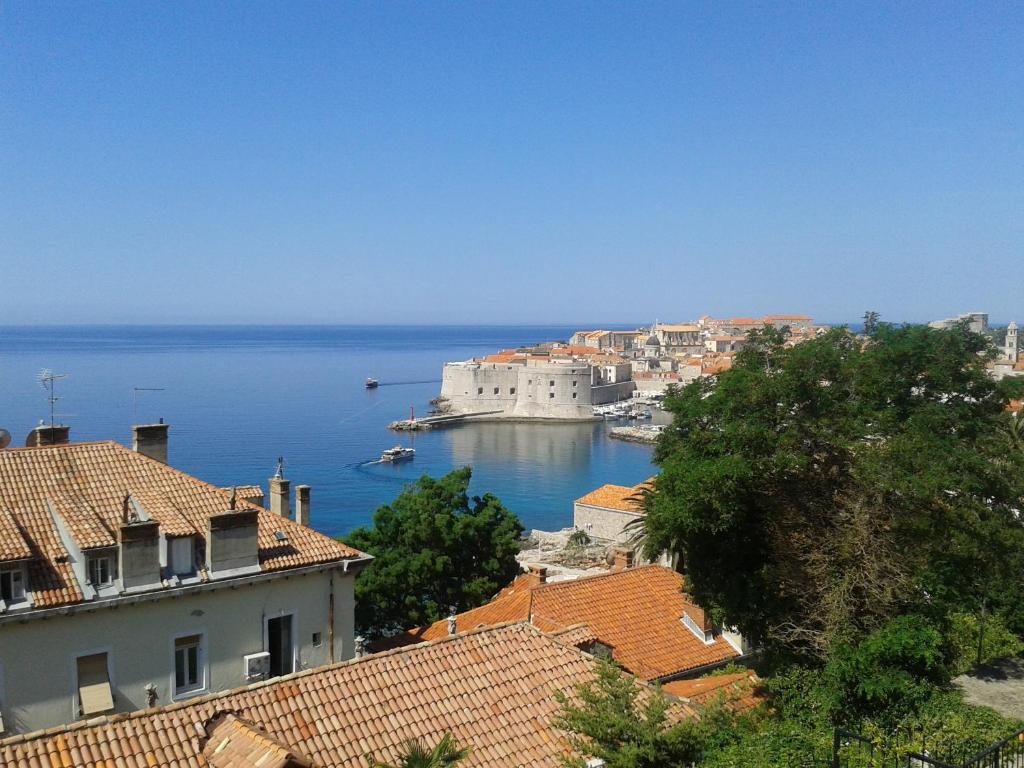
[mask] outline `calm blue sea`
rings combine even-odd
[[[439,392],[441,363],[527,343],[569,338],[573,327],[145,326],[0,327],[0,426],[10,430],[19,446],[30,429],[49,415],[47,395],[36,379],[41,368],[69,376],[57,384],[59,418],[72,426],[72,440],[113,439],[130,445],[130,425],[164,419],[170,423],[170,461],[176,467],[217,485],[263,484],[272,475],[277,456],[284,456],[289,479],[312,486],[313,526],[330,535],[339,535],[371,520],[373,511],[422,474],[440,475],[465,464],[473,467],[473,493],[494,492],[531,527],[553,529],[571,524],[573,499],[604,483],[634,484],[651,475],[650,448],[607,439],[605,424],[476,424],[412,435],[398,435],[386,429],[387,422],[407,416],[411,405],[425,415],[429,400]],[[374,463],[382,450],[399,443],[415,446],[416,460],[396,466]],[[378,390],[364,390],[367,375],[383,382]],[[157,388],[161,390],[133,393],[133,388]]]

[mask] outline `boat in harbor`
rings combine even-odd
[[[400,446],[396,446],[384,451],[381,456],[380,461],[384,463],[395,463],[410,460],[415,457],[415,449]]]
[[[376,389],[379,385],[379,381],[374,378],[367,378],[365,384],[365,389]]]

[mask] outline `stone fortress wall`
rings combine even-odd
[[[469,361],[444,364],[441,396],[447,399],[453,413],[475,413],[499,410],[490,417],[505,418],[593,420],[592,369],[588,364],[566,362],[558,363],[529,361],[525,364],[493,363]],[[606,386],[598,388],[599,400],[604,401],[610,393]]]

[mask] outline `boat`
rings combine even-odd
[[[368,389],[376,389],[379,385],[379,380],[372,378],[367,378],[364,386]]]
[[[402,461],[411,460],[415,454],[415,449],[411,448],[406,448],[399,445],[384,451],[381,456],[380,461],[384,463],[396,463]]]

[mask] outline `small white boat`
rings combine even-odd
[[[376,389],[379,385],[379,380],[372,378],[367,378],[364,386],[368,389]]]
[[[396,463],[402,461],[411,460],[415,454],[415,449],[400,446],[396,446],[384,451],[381,456],[380,461],[386,463]]]

